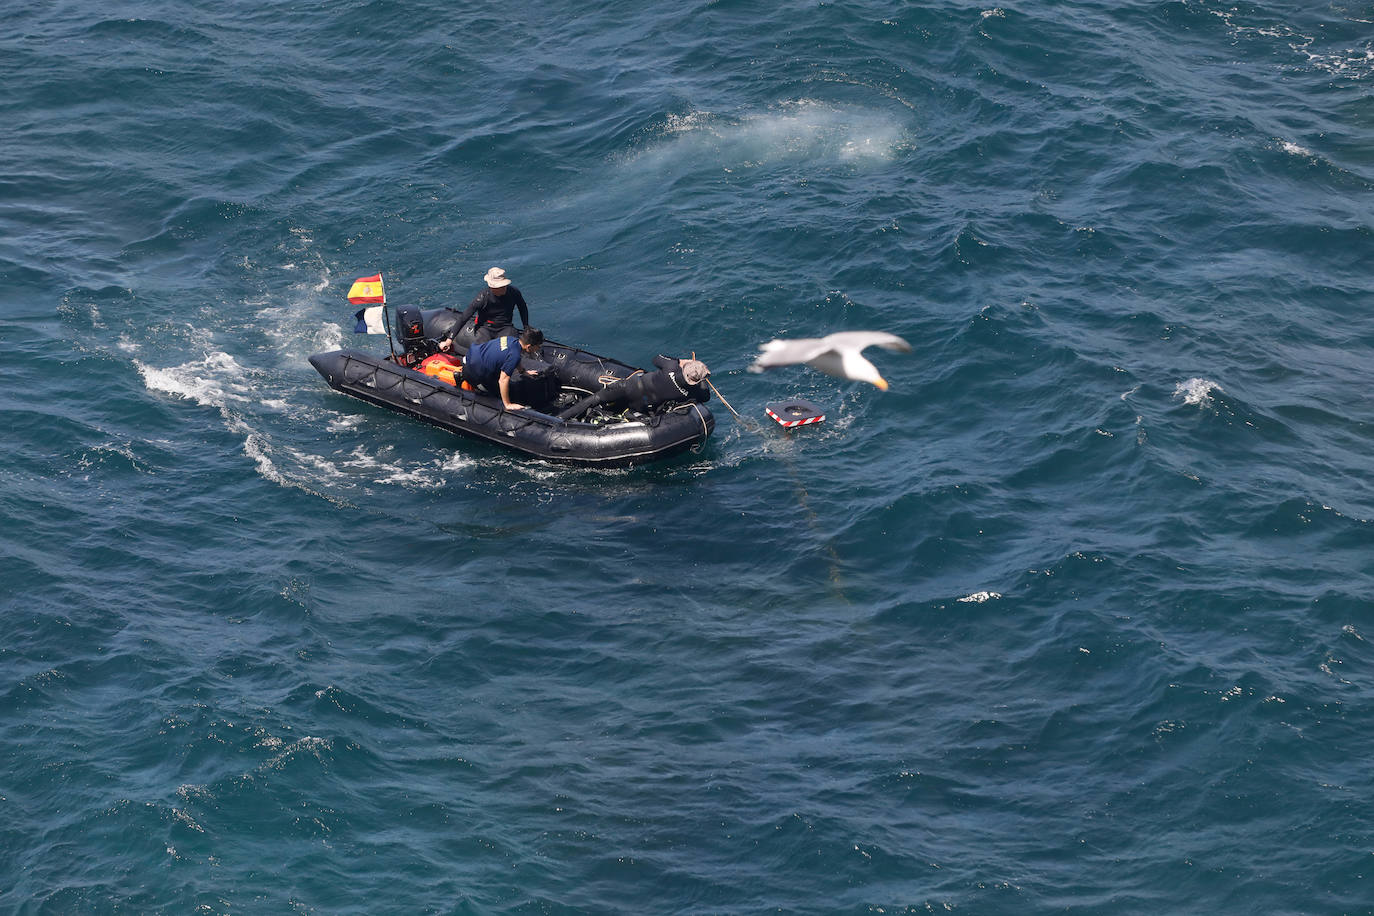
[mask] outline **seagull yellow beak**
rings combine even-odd
[[[886,391],[888,390],[889,386],[888,382],[880,376],[872,383],[881,390]]]

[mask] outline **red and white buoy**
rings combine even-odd
[[[765,409],[767,414],[784,428],[790,428],[821,423],[826,419],[822,410],[811,402],[801,399],[794,399],[767,405]]]

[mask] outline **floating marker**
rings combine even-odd
[[[799,399],[768,404],[765,409],[769,416],[785,428],[789,428],[820,423],[826,419],[822,410],[811,402]]]

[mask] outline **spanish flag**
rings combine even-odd
[[[380,273],[374,276],[360,278],[355,281],[349,290],[348,298],[351,304],[385,303],[386,299],[382,277]]]

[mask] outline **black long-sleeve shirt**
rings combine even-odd
[[[659,371],[633,376],[624,383],[631,398],[640,398],[645,406],[674,400],[687,400],[705,402],[710,396],[704,381],[693,385],[687,382],[678,359],[660,354],[653,361]]]
[[[519,310],[523,327],[529,327],[529,321],[527,304],[519,290],[513,284],[506,287],[503,295],[497,296],[491,288],[482,289],[460,317],[456,326],[461,329],[475,313],[478,319],[477,326],[492,325],[498,328],[509,326],[513,327],[513,319],[515,308]]]

